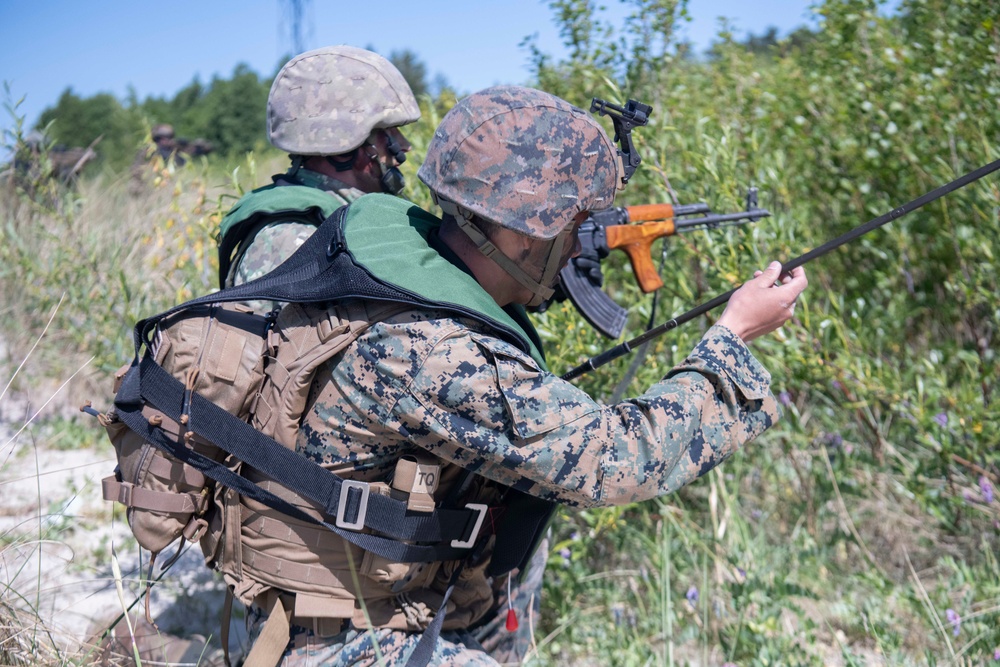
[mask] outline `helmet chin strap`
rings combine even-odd
[[[445,213],[453,216],[461,230],[473,241],[480,253],[492,261],[534,295],[525,306],[534,307],[551,298],[554,293],[552,286],[562,266],[563,251],[568,241],[572,242],[573,229],[572,224],[564,229],[550,242],[544,268],[540,279],[536,280],[523,270],[519,264],[507,256],[484,235],[481,230],[472,223],[473,214],[455,203],[438,197],[432,192],[432,197]]]

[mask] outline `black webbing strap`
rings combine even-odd
[[[378,494],[368,495],[365,526],[392,537],[387,539],[355,532],[315,518],[223,465],[174,441],[163,430],[151,426],[140,411],[146,401],[179,423],[183,408],[184,392],[182,384],[147,356],[124,377],[116,404],[117,412],[127,426],[156,446],[241,494],[297,519],[322,525],[361,547],[403,562],[427,562],[465,558],[469,548],[452,548],[450,540],[465,540],[480,515],[476,511],[464,509],[453,510],[441,509],[426,514],[406,512],[406,503]],[[314,462],[287,448],[192,391],[186,428],[294,492],[321,505],[327,516],[336,516],[344,481]],[[344,515],[349,517],[359,516],[361,493],[350,493]],[[401,545],[397,540],[438,543],[430,546]],[[367,547],[358,538],[376,545]],[[388,548],[394,553],[391,557],[385,553]]]
[[[299,495],[320,504],[328,516],[336,516],[342,492],[343,479],[281,444],[192,391],[187,428]],[[406,503],[383,495],[371,494],[368,499],[365,526],[400,540],[420,542],[435,542],[463,540],[480,514],[469,509],[438,509],[431,513],[409,512]],[[184,386],[147,355],[139,364],[140,396],[177,422],[183,413]]]
[[[409,545],[393,539],[343,529],[331,523],[314,517],[236,473],[225,466],[169,438],[162,429],[151,426],[142,414],[140,408],[119,408],[116,412],[123,423],[153,445],[196,469],[217,482],[231,488],[245,496],[299,520],[325,527],[358,547],[397,562],[430,562],[461,559],[468,553],[468,549],[458,549],[442,545]]]

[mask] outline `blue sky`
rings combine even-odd
[[[82,97],[105,91],[124,99],[131,84],[141,99],[149,95],[172,95],[198,75],[204,83],[216,75],[228,77],[237,64],[243,62],[262,75],[272,75],[283,54],[292,51],[284,0],[178,0],[147,2],[140,0],[34,0],[30,2],[0,1],[0,80],[9,84],[12,101],[25,97],[20,109],[30,125],[69,86]],[[438,0],[359,2],[307,0],[309,25],[305,33],[307,48],[343,43],[373,48],[386,55],[394,49],[410,48],[426,63],[430,80],[440,73],[460,92],[469,92],[497,83],[525,83],[529,77],[527,49],[519,46],[525,37],[535,34],[543,51],[558,56],[563,52],[552,12],[544,0],[466,0],[462,2]],[[718,30],[720,15],[732,20],[740,36],[750,32],[759,34],[772,24],[784,34],[800,25],[815,24],[808,0],[689,0],[691,19],[680,32],[700,50],[707,47]],[[619,26],[628,8],[617,0],[605,0],[607,18]],[[0,127],[10,127],[11,119],[1,111]]]

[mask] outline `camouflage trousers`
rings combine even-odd
[[[496,661],[503,665],[520,665],[526,657],[531,648],[533,631],[540,618],[543,577],[549,550],[549,536],[539,541],[538,547],[528,564],[519,584],[512,588],[510,605],[515,611],[518,621],[518,630],[511,632],[505,629],[508,605],[506,589],[501,589],[496,599],[497,613],[485,623],[473,630],[473,635]]]
[[[312,631],[292,625],[292,639],[280,663],[279,667],[348,667],[388,666],[405,665],[421,638],[422,634],[384,629],[366,630],[351,629],[332,637],[322,638],[314,635]],[[443,631],[439,637],[429,665],[443,667],[459,667],[465,665],[473,667],[497,667],[498,663],[494,661],[467,631]]]
[[[519,621],[517,631],[509,632],[505,627],[508,607],[505,589],[497,598],[497,613],[485,623],[472,631],[462,630],[442,631],[438,639],[429,665],[437,667],[498,667],[502,665],[520,665],[531,648],[531,622],[537,623],[539,617],[542,580],[548,553],[548,539],[543,539],[531,560],[519,585],[512,589],[511,602]],[[423,634],[388,629],[362,630],[351,628],[331,637],[319,637],[309,628],[292,625],[290,629],[291,639],[279,667],[349,666],[404,665],[416,648]],[[261,607],[253,607],[248,612],[247,620],[251,644],[256,640],[267,618]]]

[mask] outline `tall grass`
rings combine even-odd
[[[94,421],[80,416],[79,406],[90,400],[101,410],[110,406],[112,372],[132,358],[131,327],[137,319],[213,289],[217,281],[214,232],[221,214],[256,177],[256,161],[251,158],[232,171],[202,163],[178,169],[160,164],[143,165],[123,174],[105,173],[69,186],[46,179],[44,166],[1,182],[0,213],[0,287],[5,295],[0,324],[0,379],[0,493],[5,497],[0,535],[0,665],[79,665],[95,660],[104,625],[83,632],[78,610],[94,606],[90,598],[114,582],[110,539],[125,547],[124,604],[129,605],[143,592],[141,561],[137,563],[121,516],[112,524],[112,506],[100,500],[100,479],[114,469],[114,453]],[[120,603],[96,605],[94,623],[109,621],[122,612]],[[218,634],[217,613],[209,613],[198,633]],[[167,596],[181,595],[190,582],[178,585],[167,580]],[[168,613],[160,621],[165,630],[179,628]],[[62,482],[69,466],[82,466],[69,482]],[[218,609],[223,599],[218,595],[208,607]],[[38,483],[25,483],[32,469]],[[72,450],[73,456],[58,456],[62,449]],[[37,469],[30,465],[33,456],[40,457]]]

